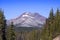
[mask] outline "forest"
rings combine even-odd
[[[4,12],[5,11],[0,10],[0,40],[53,40],[56,36],[60,35],[60,10],[57,8],[56,12],[54,12],[53,7],[50,11],[49,16],[46,20],[46,21],[43,27],[39,29],[34,30],[36,29],[34,29],[30,31],[26,30],[28,31],[24,31],[16,32],[14,28],[15,27],[13,23],[12,21],[11,23],[8,27],[6,23],[7,19],[5,19]]]

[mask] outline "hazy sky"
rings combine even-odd
[[[47,17],[48,17],[51,7],[52,8],[53,8],[55,12],[57,8],[60,8],[60,1],[58,0],[0,0],[0,9],[1,7],[4,11],[4,13],[6,17],[6,19],[10,19],[15,18],[19,16],[23,13],[26,12],[30,12],[34,13],[35,12],[39,13],[39,14],[44,16]]]

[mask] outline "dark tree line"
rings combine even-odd
[[[5,19],[4,12],[2,10],[0,10],[0,40],[15,40],[14,26],[13,26],[13,23],[11,23],[11,25],[10,25],[10,31],[9,32],[6,31],[7,29],[6,19]],[[9,36],[10,35],[9,39],[8,38],[7,36]],[[9,32],[11,33],[9,34]],[[9,35],[6,34],[9,34]]]
[[[1,11],[3,10],[0,10],[0,25],[1,37],[2,40],[6,40],[6,34],[5,36],[6,32],[5,30],[6,26],[6,20],[3,13],[5,13]]]

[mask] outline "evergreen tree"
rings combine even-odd
[[[52,27],[54,19],[53,9],[51,9],[50,14],[48,19],[46,19],[46,24],[44,25],[44,29],[43,29],[41,34],[43,35],[42,38],[44,40],[52,40],[52,37],[53,27]]]
[[[48,22],[49,20],[48,27],[49,33],[48,31],[49,35],[49,40],[54,40],[52,38],[53,26],[52,25],[54,21],[54,16],[53,9],[51,9],[50,14],[48,20],[49,18]]]
[[[48,23],[48,19],[46,19],[46,23],[45,23],[44,27],[41,32],[41,39],[44,40],[48,40],[49,36],[49,32],[48,25],[49,21]]]
[[[0,28],[2,40],[6,40],[6,20],[3,13],[4,13],[1,9],[0,11]]]
[[[55,17],[55,31],[56,35],[60,34],[59,31],[60,33],[59,28],[60,30],[60,13],[58,7],[57,10]]]
[[[7,40],[16,40],[15,37],[16,39],[15,35],[15,32],[13,22],[11,22],[11,24],[7,31]]]

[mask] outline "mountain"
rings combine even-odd
[[[39,27],[43,26],[43,25],[45,22],[46,18],[44,16],[40,15],[37,13],[25,12],[23,14],[18,17],[14,19],[9,20],[8,19],[7,24],[10,24],[12,21],[16,27]]]

